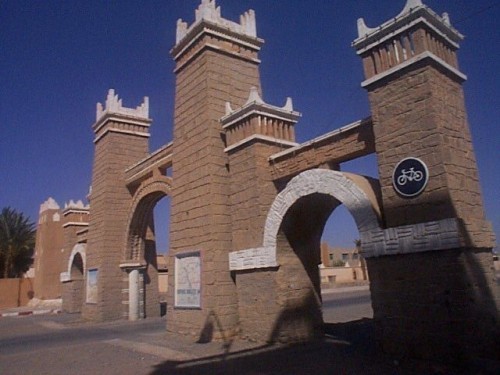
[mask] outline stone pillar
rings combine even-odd
[[[238,329],[238,317],[236,287],[229,271],[228,255],[232,248],[229,166],[225,148],[224,135],[219,120],[224,115],[226,101],[239,106],[244,103],[252,86],[260,90],[259,62],[258,53],[263,41],[256,36],[254,12],[250,11],[243,15],[239,24],[223,19],[214,1],[203,1],[197,10],[195,23],[190,26],[180,20],[177,25],[177,41],[171,53],[176,63],[176,88],[173,151],[173,178],[175,185],[172,196],[171,207],[169,269],[173,272],[169,277],[168,316],[167,327],[169,331],[191,335],[200,340],[225,339],[234,335]],[[190,291],[194,293],[201,291],[201,302],[188,308],[176,305],[176,268],[182,263],[188,275],[178,275],[196,279],[202,286]]]
[[[439,16],[418,0],[408,0],[407,5],[399,15],[378,28],[368,28],[361,19],[358,23],[359,37],[353,44],[361,58],[368,58],[401,40],[409,40],[401,56],[392,56],[392,65],[365,70],[366,79],[362,85],[368,92],[371,106],[386,231],[373,242],[383,240],[378,256],[367,260],[370,275],[374,316],[382,346],[386,351],[403,356],[460,360],[473,355],[491,355],[499,352],[499,296],[492,269],[491,249],[495,243],[490,223],[485,220],[476,164],[467,120],[462,84],[467,77],[457,69],[456,53],[463,36],[452,27],[447,15]],[[398,164],[408,158],[416,160],[428,176],[428,184],[422,183],[420,191],[402,193],[398,188],[397,178],[411,169],[398,170]],[[373,246],[367,241],[362,246]]]
[[[131,201],[131,194],[126,185],[124,170],[148,155],[149,126],[150,126],[148,98],[144,98],[144,102],[136,108],[125,108],[113,90],[109,90],[105,105],[97,104],[96,121],[93,127],[95,135],[94,143],[95,147],[92,183],[92,190],[90,194],[90,216],[87,247],[86,279],[91,272],[96,284],[93,290],[94,294],[90,300],[86,300],[81,313],[85,319],[101,321],[105,320],[122,319],[122,296],[123,274],[119,264],[125,256],[124,244],[126,243],[127,223]]]
[[[140,315],[140,292],[139,273],[139,269],[133,269],[129,271],[129,320],[134,321],[139,319]]]

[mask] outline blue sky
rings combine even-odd
[[[36,220],[40,203],[52,196],[61,204],[72,199],[84,199],[91,180],[93,149],[91,126],[95,119],[95,103],[104,101],[108,89],[114,87],[126,106],[136,107],[145,95],[150,97],[150,114],[153,120],[150,148],[154,150],[171,140],[174,92],[173,62],[168,53],[175,41],[176,19],[181,18],[191,23],[200,0],[136,1],[37,1],[5,0],[0,3],[0,173],[0,207],[11,206]],[[293,0],[283,1],[261,0],[218,0],[224,18],[238,21],[240,14],[250,8],[256,11],[258,35],[266,41],[260,54],[264,101],[283,106],[286,96],[292,96],[295,108],[304,114],[297,126],[297,141],[302,142],[351,122],[369,115],[367,94],[359,85],[363,79],[361,62],[350,45],[357,36],[356,19],[363,16],[368,26],[376,26],[399,13],[404,6],[405,0]],[[438,13],[449,12],[453,25],[466,36],[459,53],[460,68],[469,77],[464,86],[470,126],[473,137],[487,215],[494,224],[496,233],[500,233],[499,167],[500,67],[500,35],[498,28],[500,0],[428,0],[424,2]],[[324,235],[340,245],[349,246],[356,234],[345,215],[336,213],[331,217],[339,233]],[[343,166],[346,170],[375,175],[375,159],[370,158]]]

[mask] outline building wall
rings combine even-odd
[[[90,215],[87,248],[87,270],[98,269],[97,303],[84,303],[82,311],[84,318],[94,320],[101,320],[118,319],[122,317],[122,309],[117,307],[122,305],[122,271],[119,266],[121,260],[124,254],[124,245],[129,205],[131,201],[131,195],[125,184],[124,175],[125,169],[147,155],[148,149],[147,138],[124,133],[108,132],[95,144],[95,149],[92,182],[92,192],[90,198]],[[127,125],[113,122],[107,126],[119,128]]]
[[[63,229],[63,221],[62,214],[54,200],[55,205],[53,205],[49,208],[46,207],[41,210],[37,227],[35,251],[35,274],[34,289],[36,298],[45,300],[61,298],[62,291],[59,277],[60,273],[64,271],[66,266],[62,251],[64,242]]]
[[[0,309],[12,308],[13,307],[26,306],[31,299],[33,298],[34,294],[34,278],[13,278],[11,279],[0,279]]]

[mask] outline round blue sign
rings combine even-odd
[[[393,172],[392,181],[394,188],[398,194],[404,197],[414,197],[420,194],[425,188],[427,184],[429,176],[427,165],[419,159],[410,157],[404,159],[397,164]]]

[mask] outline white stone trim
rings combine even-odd
[[[419,23],[423,23],[435,33],[440,36],[445,40],[452,46],[457,49],[459,49],[459,44],[451,39],[445,34],[423,17],[420,17],[412,21],[403,25],[399,28],[391,32],[387,32],[384,36],[379,39],[377,39],[363,47],[357,50],[357,55],[360,55],[379,45],[380,45],[387,41],[393,39],[397,35],[409,30],[414,26]],[[354,45],[360,42],[354,41],[353,44]]]
[[[97,143],[101,138],[109,132],[116,133],[131,135],[134,135],[142,137],[149,138],[150,134],[149,133],[133,131],[110,128],[111,129],[107,129],[94,139],[93,143]]]
[[[136,125],[147,128],[151,127],[151,120],[147,119],[141,120],[140,118],[128,117],[122,117],[111,114],[107,116],[101,117],[92,127],[96,135],[108,122],[115,122],[124,124],[129,125]]]
[[[77,226],[86,227],[90,224],[87,222],[65,222],[67,223],[63,224],[63,228],[65,228],[69,226]]]
[[[257,37],[256,26],[255,12],[251,9],[240,15],[240,24],[223,18],[221,15],[221,8],[216,6],[215,0],[202,0],[201,3],[195,11],[195,22],[188,28],[188,24],[181,19],[178,18],[176,32],[176,44],[179,44],[186,36],[192,30],[198,25],[204,21],[209,22],[224,28],[232,32],[245,35],[249,37],[255,38]]]
[[[385,229],[378,229],[362,232],[361,237],[363,256],[366,258],[400,254],[416,253],[430,251],[435,251],[458,248],[463,246],[459,224],[457,218],[451,218],[442,220],[408,225]]]
[[[424,59],[429,58],[433,60],[441,65],[460,79],[464,81],[467,81],[467,76],[444,61],[429,51],[426,51],[392,68],[374,76],[362,82],[361,86],[364,88],[371,85],[376,82],[393,74]]]
[[[147,121],[149,114],[149,97],[144,97],[143,101],[140,105],[135,108],[131,108],[123,107],[122,103],[122,99],[119,99],[118,94],[115,95],[115,89],[109,89],[104,108],[101,103],[97,103],[96,108],[96,122],[97,122],[108,113],[112,113],[146,119]]]
[[[44,211],[51,210],[59,210],[60,208],[57,202],[51,197],[49,197],[46,201],[41,204],[40,207],[39,214],[43,213]]]
[[[297,146],[298,144],[297,143],[268,136],[259,134],[254,134],[232,145],[225,148],[223,152],[228,152],[241,146],[246,143],[250,142],[257,139],[275,144],[290,147]]]
[[[376,212],[365,192],[342,172],[322,169],[313,169],[301,173],[291,180],[275,199],[268,213],[264,229],[263,246],[261,247],[233,252],[229,253],[230,271],[237,270],[276,267],[277,235],[282,222],[288,210],[298,199],[316,193],[320,193],[332,196],[345,205],[354,218],[361,236],[363,232],[380,230],[380,228]]]
[[[253,269],[258,268],[262,268],[277,267],[278,265],[276,261],[276,250],[271,247],[261,247],[255,248],[231,252],[229,254],[229,267],[231,271]]]

